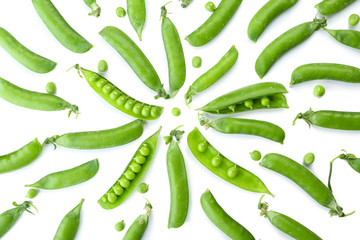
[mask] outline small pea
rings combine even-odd
[[[314,162],[315,158],[315,157],[314,153],[308,152],[310,153],[305,154],[305,155],[303,159],[303,160],[306,165],[310,165]]]
[[[136,163],[141,164],[145,163],[146,159],[144,156],[139,154],[140,155],[138,155],[134,158]]]
[[[244,102],[244,106],[248,108],[252,109],[253,105],[253,100],[247,100]]]
[[[117,185],[113,187],[114,193],[119,196],[124,192],[124,189],[119,185]]]
[[[208,145],[207,142],[203,142],[203,143],[198,144],[198,151],[202,153],[203,152],[207,149]]]
[[[94,82],[98,80],[99,79],[98,75],[93,75],[89,77],[89,81],[92,82]]]
[[[350,26],[354,26],[358,24],[360,19],[359,15],[355,14],[351,14],[349,17],[348,21]]]
[[[232,105],[228,107],[232,112],[235,112],[236,106],[236,104]]]
[[[145,145],[141,147],[139,151],[141,155],[146,156],[148,156],[150,154],[150,150],[148,146]]]
[[[111,92],[110,97],[112,100],[115,100],[120,96],[121,92],[115,89],[115,90]]]
[[[266,106],[269,107],[270,101],[271,100],[267,97],[263,97],[262,99],[261,97],[261,104],[262,106]]]
[[[46,85],[46,92],[50,94],[54,94],[56,91],[56,84],[53,82],[48,82]]]
[[[130,169],[135,173],[139,173],[141,170],[141,165],[135,162],[134,162],[130,165]]]
[[[216,156],[213,158],[212,158],[211,162],[212,166],[216,167],[220,166],[222,162],[222,158],[218,155]]]
[[[109,84],[107,84],[103,87],[102,91],[106,94],[110,94],[113,89],[114,89],[113,85]]]
[[[195,68],[200,68],[202,63],[202,61],[201,57],[197,56],[195,56],[194,58],[193,56],[192,62],[192,66]]]
[[[121,221],[115,224],[115,226],[114,226],[116,231],[121,232],[125,227],[125,225],[124,220]]]
[[[123,106],[125,103],[127,99],[126,96],[123,95],[121,96],[117,99],[117,104],[121,106]]]
[[[133,108],[134,102],[132,99],[130,99],[126,101],[125,106],[124,106],[126,110],[131,110]]]
[[[151,114],[150,113],[151,108],[149,106],[145,106],[144,108],[143,106],[142,113],[141,111],[142,116],[147,117]]]
[[[138,186],[137,190],[138,192],[143,194],[147,192],[148,191],[149,185],[145,183],[140,183]]]
[[[105,203],[107,202],[107,198],[104,196],[100,199]]]
[[[125,17],[126,13],[125,9],[122,7],[118,7],[116,10],[116,15],[121,18]]]
[[[125,178],[121,178],[119,181],[121,187],[122,186],[124,188],[128,188],[130,185],[130,181],[129,180]]]
[[[181,114],[181,110],[179,108],[175,107],[172,109],[172,115],[175,116],[179,116]]]
[[[32,199],[36,197],[38,193],[38,191],[39,190],[35,189],[31,188],[33,189],[29,189],[26,195],[27,198]]]
[[[212,2],[210,1],[206,3],[205,6],[206,10],[208,10],[210,12],[214,12],[216,8],[215,4]]]
[[[101,72],[106,72],[108,69],[108,65],[106,61],[104,60],[100,60],[98,63],[98,71]]]
[[[111,192],[111,194],[110,192],[107,196],[107,199],[110,203],[114,203],[117,199],[117,195],[116,194]]]
[[[261,158],[261,153],[259,151],[255,150],[250,153],[251,159],[255,161],[259,161]]]
[[[101,88],[108,82],[103,79],[100,79],[96,84],[96,86],[99,88]]]
[[[313,93],[315,97],[322,97],[325,93],[325,88],[323,86],[319,85],[318,85],[314,87],[314,89]]]
[[[237,175],[239,171],[238,168],[237,169],[235,165],[234,167],[230,167],[227,172],[227,176],[230,178],[235,178]]]
[[[140,103],[136,103],[134,106],[132,111],[134,112],[132,113],[139,115],[141,112],[142,108],[142,104]]]
[[[129,169],[130,170],[128,170],[124,173],[125,177],[129,180],[133,180],[135,177],[135,173]]]
[[[152,107],[151,110],[151,116],[154,117],[154,118],[159,116],[159,111],[156,107]]]

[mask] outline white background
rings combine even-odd
[[[125,31],[141,48],[154,66],[167,90],[168,86],[167,63],[161,36],[160,7],[168,1],[147,1],[147,15],[142,42],[138,41],[127,17],[120,19],[114,14],[118,6],[126,7],[126,1],[97,1],[102,8],[101,18],[87,16],[89,10],[82,1],[52,1],[69,24],[93,44],[94,48],[84,54],[75,54],[66,49],[51,35],[36,13],[30,1],[14,0],[3,2],[0,24],[31,50],[59,63],[52,73],[42,75],[31,72],[12,59],[4,50],[0,48],[0,76],[24,88],[36,91],[44,91],[47,81],[54,81],[58,88],[57,95],[79,106],[81,113],[77,119],[67,117],[67,112],[42,112],[18,107],[0,99],[1,118],[0,131],[0,155],[6,154],[19,148],[37,137],[42,141],[47,137],[68,132],[107,129],[122,125],[133,120],[101,99],[74,70],[66,72],[67,68],[77,63],[86,68],[95,70],[99,60],[104,59],[109,63],[109,69],[105,76],[120,88],[133,97],[145,102],[162,105],[165,109],[160,119],[145,124],[144,132],[140,139],[127,145],[105,150],[79,151],[59,147],[55,152],[49,145],[34,163],[18,171],[0,175],[1,194],[0,201],[0,213],[10,208],[12,201],[22,202],[27,191],[24,185],[34,182],[49,173],[74,167],[94,158],[100,158],[100,168],[98,174],[88,182],[62,190],[50,191],[41,191],[33,201],[40,211],[34,216],[24,213],[14,228],[5,235],[3,239],[52,239],[63,216],[85,198],[77,239],[121,239],[127,229],[121,233],[114,231],[114,223],[124,219],[128,227],[137,216],[143,213],[144,199],[136,191],[120,206],[113,210],[103,210],[96,202],[120,175],[141,142],[156,131],[159,126],[163,126],[156,156],[143,180],[151,185],[149,191],[145,196],[151,201],[154,210],[144,239],[228,239],[208,220],[201,208],[199,198],[206,188],[210,189],[221,206],[236,220],[247,228],[258,239],[285,239],[289,237],[276,229],[266,220],[258,215],[257,203],[261,195],[245,191],[230,184],[211,173],[194,158],[188,148],[185,135],[181,145],[186,162],[190,191],[190,203],[188,217],[184,225],[178,229],[167,229],[170,196],[165,158],[167,148],[161,138],[182,123],[187,133],[197,126],[213,146],[230,159],[259,176],[277,197],[265,197],[272,209],[285,214],[306,225],[324,239],[358,239],[359,213],[346,218],[330,217],[326,208],[322,207],[292,182],[276,173],[261,167],[248,156],[254,148],[265,154],[271,152],[281,153],[299,162],[307,152],[315,152],[316,159],[311,169],[323,182],[327,181],[329,161],[344,149],[360,156],[358,133],[309,127],[300,119],[294,127],[291,122],[297,113],[306,111],[311,107],[315,110],[329,110],[360,111],[359,95],[360,85],[326,81],[320,83],[326,88],[326,94],[320,99],[313,97],[313,87],[320,82],[311,82],[288,88],[292,70],[302,64],[316,62],[332,62],[359,66],[359,51],[339,44],[322,30],[318,31],[307,41],[281,58],[261,81],[254,71],[255,60],[264,47],[283,32],[301,23],[312,20],[316,14],[315,1],[301,1],[274,21],[254,45],[247,37],[247,26],[251,18],[267,0],[249,1],[245,0],[227,26],[211,43],[199,48],[193,47],[183,40],[187,69],[187,79],[184,86],[175,98],[168,100],[153,100],[154,92],[145,87],[126,63],[98,34],[104,26],[113,25]],[[242,135],[229,136],[218,133],[210,129],[206,131],[198,124],[196,111],[188,109],[185,105],[183,96],[193,81],[217,62],[234,43],[239,52],[239,58],[231,71],[209,89],[194,97],[191,107],[194,109],[227,92],[247,85],[263,81],[275,81],[284,84],[289,90],[287,97],[290,109],[255,111],[231,116],[267,120],[280,126],[287,132],[284,145],[257,137]],[[355,210],[359,211],[360,191],[358,186],[360,175],[354,171],[344,162],[335,162],[333,181],[333,190],[339,204],[348,212]],[[177,1],[168,5],[169,16],[176,26],[182,39],[207,19],[211,14],[204,9],[205,1],[195,0],[188,8],[182,9]],[[356,2],[346,9],[328,19],[328,28],[348,28],[348,15],[359,12],[360,2]],[[192,69],[191,58],[197,55],[203,58],[202,68]],[[175,105],[183,110],[180,117],[172,117],[171,110]],[[221,1],[214,0],[216,6]]]

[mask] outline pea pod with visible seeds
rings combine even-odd
[[[335,39],[339,42],[343,44],[353,48],[360,49],[360,32],[355,30],[333,30],[324,28],[325,31],[329,34]]]
[[[123,202],[127,199],[140,182],[150,165],[154,157],[159,135],[161,130],[161,126],[158,131],[144,141],[137,150],[134,155],[132,159],[127,166],[116,182],[112,186],[98,201],[99,205],[103,208],[109,210],[117,207]]]
[[[84,0],[85,4],[91,9],[91,12],[87,15],[92,16],[99,17],[101,12],[101,9],[96,2],[96,0]]]
[[[334,14],[342,10],[348,6],[352,3],[356,1],[357,0],[324,0],[319,3],[315,5],[315,6],[320,14],[327,16]]]
[[[127,10],[130,22],[137,34],[140,41],[142,41],[142,31],[145,23],[146,17],[146,11],[145,0],[127,0]]]
[[[147,200],[147,202],[144,209],[145,209],[146,213],[144,214],[139,215],[131,225],[127,231],[123,238],[123,240],[141,240],[145,232],[148,225],[149,220],[149,216],[151,215],[152,210],[152,206]]]

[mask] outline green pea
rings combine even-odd
[[[318,85],[314,87],[314,89],[313,93],[315,97],[322,97],[325,93],[325,88],[323,86],[319,85]]]
[[[104,60],[100,60],[98,63],[98,71],[101,72],[106,72],[108,69],[108,65],[106,61]]]
[[[99,78],[99,76],[97,75],[91,75],[89,78],[89,82],[94,82],[98,80]]]
[[[181,110],[179,108],[175,107],[172,109],[172,115],[175,116],[179,116],[181,114]]]
[[[156,107],[152,107],[151,110],[151,116],[154,117],[154,118],[159,116],[159,111]]]
[[[106,84],[103,88],[102,91],[106,94],[110,94],[114,88],[114,86],[110,84]]]
[[[222,162],[222,158],[218,155],[216,156],[213,158],[212,158],[211,162],[212,166],[216,167],[220,166]]]
[[[253,100],[247,100],[244,102],[244,106],[248,108],[252,109],[253,104]]]
[[[115,230],[119,232],[121,232],[125,227],[125,225],[124,220],[121,221],[115,224]]]
[[[236,104],[232,105],[228,107],[232,112],[235,112],[236,106]]]
[[[130,185],[130,181],[129,180],[125,178],[121,178],[119,181],[121,187],[122,186],[124,188],[128,188]]]
[[[122,7],[118,7],[116,10],[116,15],[121,18],[123,18],[126,14],[126,12],[124,8]]]
[[[133,180],[135,177],[135,173],[131,170],[130,169],[128,170],[124,173],[125,177],[129,180]]]
[[[30,188],[32,189],[29,189],[26,195],[27,198],[32,199],[36,197],[38,193],[38,190],[36,189]]]
[[[308,152],[310,153],[305,154],[305,155],[303,159],[303,160],[306,165],[310,165],[314,162],[315,158],[315,157],[314,153]]]
[[[209,1],[209,3],[208,1],[205,5],[206,10],[208,10],[210,12],[214,12],[216,8],[215,4],[214,3]]]
[[[143,194],[147,192],[148,191],[149,185],[145,183],[140,183],[138,186],[137,190],[138,192]]]
[[[115,100],[120,97],[121,92],[120,91],[115,89],[115,90],[111,92],[110,97],[112,100]]]
[[[151,110],[150,106],[145,106],[144,108],[143,106],[142,113],[141,111],[142,116],[147,117],[150,115],[150,110]]]
[[[54,94],[56,91],[56,84],[53,82],[48,82],[46,85],[46,92],[50,94]]]
[[[202,61],[201,57],[197,56],[195,56],[194,58],[193,56],[192,62],[192,66],[195,68],[200,68],[202,63]]]
[[[104,196],[100,199],[104,202],[107,202],[107,198]]]
[[[235,165],[234,167],[230,167],[227,172],[227,176],[230,178],[235,178],[238,174],[239,171],[238,168],[237,169]]]
[[[130,99],[126,101],[125,106],[124,106],[126,110],[131,110],[133,108],[134,102],[132,99]]]
[[[130,165],[130,169],[135,173],[139,173],[140,172],[142,167],[141,166],[141,165],[135,162],[134,162]]]
[[[108,82],[103,79],[100,79],[96,84],[96,86],[99,88],[101,88]]]
[[[142,155],[138,154],[140,155],[138,155],[134,158],[136,162],[136,163],[140,164],[144,164],[146,160],[146,158]]]
[[[263,97],[262,99],[261,97],[261,104],[262,106],[266,106],[269,107],[270,101],[271,100],[267,97]]]
[[[132,113],[139,115],[141,113],[142,109],[142,104],[140,103],[136,103],[134,106],[132,111],[134,112]]]
[[[124,189],[119,185],[117,185],[113,187],[114,193],[118,196],[122,195],[122,194],[124,191]]]
[[[121,96],[117,99],[117,104],[121,106],[123,106],[125,103],[127,99],[127,97],[123,95]]]
[[[255,161],[259,161],[261,158],[261,153],[259,151],[255,150],[250,153],[251,159]]]
[[[107,199],[110,203],[114,203],[117,199],[117,195],[114,193],[110,193],[107,195]]]
[[[139,151],[142,156],[148,156],[150,154],[150,150],[148,146],[147,145],[143,145],[143,147],[141,147]]]
[[[348,21],[350,26],[354,26],[358,24],[360,19],[359,15],[355,14],[351,14],[349,17]]]
[[[203,142],[199,144],[198,145],[198,151],[202,153],[203,152],[207,149],[208,145],[207,142]]]

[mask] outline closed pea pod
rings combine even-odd
[[[324,30],[328,33],[335,39],[339,42],[343,44],[353,48],[360,49],[360,32],[355,30],[337,30],[325,29],[324,27]]]
[[[146,17],[146,11],[145,0],[127,0],[127,9],[130,22],[137,34],[140,41],[142,41],[142,31],[145,23]]]
[[[192,101],[192,96],[193,96],[203,91],[215,83],[231,69],[235,63],[238,57],[238,52],[234,45],[232,46],[224,56],[210,69],[199,77],[194,82],[189,88],[186,94],[185,95],[185,100],[186,104],[190,104]]]
[[[152,205],[147,201],[146,205],[145,203],[145,208],[144,208],[146,212],[147,213],[139,215],[131,225],[127,231],[123,238],[123,240],[140,240],[144,234],[148,225],[149,219],[150,214],[151,216],[152,209]]]
[[[101,12],[101,9],[96,2],[96,0],[84,0],[85,4],[91,9],[91,12],[87,15],[92,16],[99,17]]]
[[[324,0],[319,3],[315,5],[315,6],[320,14],[328,16],[336,13],[342,10],[351,4],[352,3],[356,1],[354,0]]]
[[[90,43],[79,34],[68,24],[55,7],[50,0],[32,0],[33,5],[36,11],[45,25],[55,38],[65,47],[71,51],[77,53],[84,53],[92,48],[92,44]]]
[[[223,29],[230,20],[237,10],[241,4],[242,0],[222,0],[216,9],[208,19],[204,23],[185,38],[192,46],[202,46],[206,44],[216,37]]]

